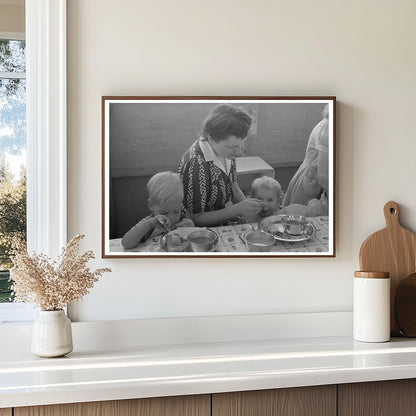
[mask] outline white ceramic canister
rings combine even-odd
[[[390,340],[390,281],[388,272],[373,272],[357,271],[354,273],[353,296],[353,340],[365,342],[386,342]]]

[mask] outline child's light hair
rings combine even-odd
[[[183,200],[183,187],[180,178],[179,174],[169,171],[164,172],[160,172],[151,177],[147,184],[147,188],[149,196],[150,205],[161,205],[165,204],[170,201],[175,197],[180,196]]]
[[[251,188],[251,192],[252,196],[255,196],[257,191],[262,188],[264,189],[271,190],[276,192],[277,197],[278,201],[281,198],[282,194],[281,186],[279,182],[273,178],[266,176],[261,176],[263,177],[256,178],[252,183]]]

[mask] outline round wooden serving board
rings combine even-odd
[[[376,232],[369,236],[362,244],[359,255],[360,269],[366,271],[378,270],[390,273],[391,289],[391,334],[394,336],[400,335],[399,327],[395,321],[394,314],[394,302],[397,287],[401,280],[410,274],[416,271],[416,235],[402,227],[399,222],[399,208],[397,202],[392,201],[385,203],[384,210],[384,214],[386,222],[386,228]]]
[[[395,310],[395,318],[401,333],[406,336],[411,337],[416,337],[416,273],[412,273],[401,281],[398,286],[396,292],[394,308]]]

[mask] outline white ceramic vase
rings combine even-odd
[[[31,342],[31,351],[32,353],[41,357],[58,357],[63,356],[69,353],[73,350],[72,335],[71,322],[62,309],[57,311],[40,311],[38,319],[34,323]]]

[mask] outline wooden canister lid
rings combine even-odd
[[[381,278],[386,279],[384,278],[389,278],[389,272],[373,271],[370,272],[366,271],[355,271],[354,273],[354,277],[361,278]]]

